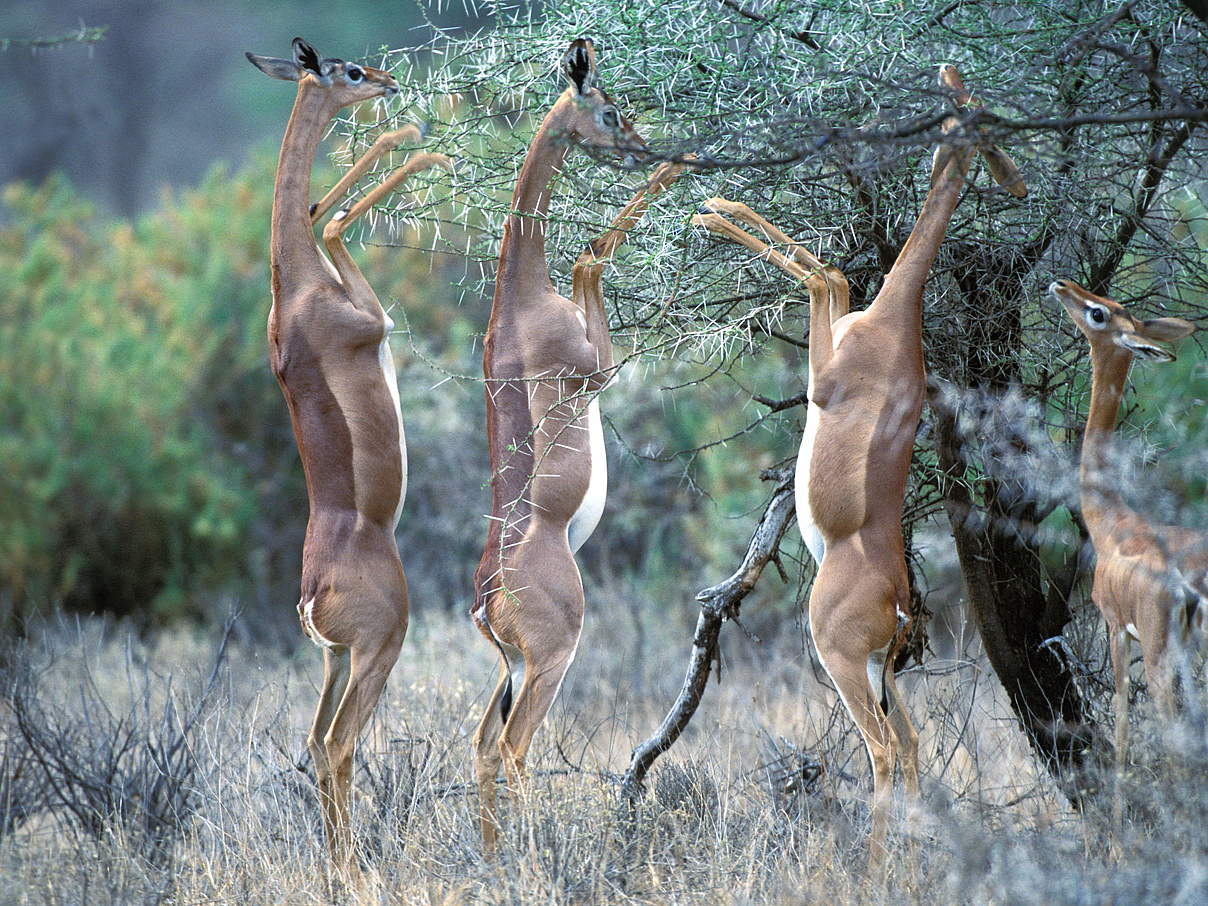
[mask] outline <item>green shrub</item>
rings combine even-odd
[[[198,189],[165,199],[163,209],[131,223],[106,218],[58,177],[37,188],[17,184],[4,190],[4,226],[0,228],[0,349],[0,589],[19,609],[38,602],[125,614],[149,606],[153,615],[170,616],[188,609],[194,589],[226,581],[245,567],[244,544],[257,507],[252,485],[258,464],[240,446],[287,423],[264,362],[263,340],[267,293],[266,228],[270,206],[271,162],[261,158],[235,177],[218,167]]]

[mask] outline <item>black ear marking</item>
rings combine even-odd
[[[593,47],[589,40],[580,38],[572,42],[562,61],[562,72],[581,96],[589,94],[593,86],[595,71]]]
[[[292,43],[295,62],[302,68],[306,69],[316,74],[320,74],[320,59],[315,49],[300,37],[295,37]]]
[[[1160,362],[1171,362],[1176,360],[1176,356],[1172,352],[1148,342],[1144,338],[1134,335],[1125,334],[1117,339],[1117,344],[1134,353],[1150,360]]]
[[[1149,345],[1134,347],[1137,351],[1142,353],[1150,359],[1154,361],[1167,363],[1176,361],[1176,357],[1173,353],[1155,346]]]

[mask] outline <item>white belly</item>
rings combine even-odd
[[[795,469],[795,503],[799,530],[805,543],[817,565],[821,565],[825,552],[825,541],[813,518],[809,501],[808,486],[812,454],[820,419],[820,408],[812,402],[808,404],[806,423]]]
[[[395,326],[388,316],[386,320],[385,334],[379,346],[379,361],[387,387],[392,400],[397,424],[401,473],[401,482],[399,494],[394,513],[392,526],[397,527],[401,514],[407,490],[408,466],[404,431],[401,415],[401,407],[395,368],[389,344],[389,332]]]
[[[588,406],[587,414],[591,470],[588,488],[583,500],[568,525],[568,539],[571,552],[576,552],[590,537],[598,524],[604,510],[607,496],[607,464],[601,416],[597,399],[593,399]]]

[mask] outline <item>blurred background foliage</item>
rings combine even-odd
[[[52,172],[65,172],[79,189],[109,208],[129,216],[156,205],[163,185],[184,186],[198,184],[217,159],[242,163],[251,151],[280,136],[288,110],[283,91],[268,91],[249,68],[243,51],[283,56],[298,33],[328,55],[379,62],[384,49],[411,44],[427,23],[455,30],[475,20],[462,4],[390,3],[350,0],[334,3],[317,0],[61,0],[9,0],[0,7],[0,38],[23,39],[68,34],[82,26],[106,27],[100,42],[36,51],[15,47],[0,55],[0,106],[15,125],[0,148],[0,184],[18,180],[39,182]]]
[[[495,242],[515,173],[537,119],[560,88],[552,67],[567,38],[585,31],[598,39],[605,84],[665,152],[705,149],[719,159],[802,153],[822,124],[876,124],[935,110],[933,60],[952,55],[1008,115],[1115,108],[1145,94],[1134,73],[1101,54],[1070,71],[1049,67],[1056,46],[1105,14],[1105,3],[956,4],[940,29],[928,5],[751,3],[756,20],[727,4],[701,5],[682,15],[672,5],[564,2],[502,14],[443,4],[331,4],[66,0],[52,8],[19,0],[0,9],[0,38],[62,33],[85,24],[109,26],[100,43],[35,53],[15,47],[0,54],[0,102],[18,124],[0,151],[0,441],[0,608],[12,615],[63,608],[127,615],[146,625],[244,607],[253,625],[291,645],[306,497],[286,411],[266,363],[267,237],[275,154],[293,92],[249,68],[241,51],[283,55],[296,32],[330,55],[391,63],[405,83],[402,116],[434,123],[433,146],[461,157],[450,208],[413,210],[405,192],[363,234],[357,258],[400,327],[394,341],[412,471],[399,539],[416,609],[465,607],[489,508],[479,372]],[[885,248],[903,239],[925,190],[927,137],[876,147],[832,145],[814,166],[725,168],[686,178],[658,202],[605,281],[619,336],[631,350],[656,345],[658,354],[633,356],[604,398],[612,479],[606,519],[581,558],[589,584],[640,604],[656,618],[692,619],[691,593],[732,569],[765,497],[757,474],[794,452],[801,409],[770,414],[751,397],[788,398],[804,389],[804,350],[772,333],[801,338],[805,305],[787,281],[686,224],[698,201],[715,193],[746,198],[843,264],[862,302],[876,292]],[[1054,227],[1063,232],[1051,255],[996,292],[1021,308],[1024,338],[1017,375],[1027,389],[1014,413],[1062,455],[1044,467],[1069,474],[1089,382],[1082,344],[1039,299],[1054,266],[1071,271],[1126,212],[1145,124],[1113,127],[1111,143],[1095,144],[1087,127],[1066,137],[1005,135],[1039,192],[1023,207],[977,190],[960,212],[928,298],[928,350],[941,377],[977,389],[963,370],[976,332],[960,276],[975,247],[1011,249]],[[1208,253],[1202,139],[1183,150],[1118,269],[1127,299],[1182,312],[1204,308]],[[1185,343],[1179,363],[1134,371],[1128,420],[1145,464],[1208,445],[1208,375],[1195,342]],[[558,182],[550,261],[563,289],[574,255],[644,178],[581,159]],[[809,569],[801,564],[786,586],[765,580],[753,625],[768,633],[797,605]],[[1173,4],[1148,0],[1107,37],[1137,43],[1144,24],[1168,37],[1187,35]],[[1204,468],[1182,461],[1155,482],[1180,518],[1204,500]],[[354,118],[324,146],[336,162],[316,166],[315,195],[373,133]],[[932,440],[924,427],[914,485],[921,512],[938,512]],[[1162,62],[1193,85],[1205,55],[1172,39]],[[1069,510],[1057,508],[1045,520],[1066,557],[1079,543]],[[765,126],[770,111],[797,118],[798,131]],[[1100,181],[1093,185],[1059,168],[1064,159]],[[969,463],[970,482],[989,471],[981,461]],[[945,551],[951,546],[944,525],[932,519]],[[999,54],[1011,29],[1024,35]]]
[[[285,407],[267,365],[264,334],[268,303],[267,241],[275,152],[266,145],[236,171],[220,163],[193,189],[164,192],[156,208],[129,220],[84,197],[62,175],[6,187],[0,234],[0,457],[0,599],[13,616],[62,608],[132,617],[143,625],[184,617],[222,618],[225,598],[246,610],[253,624],[292,641],[297,575],[306,514],[305,490]],[[465,264],[427,251],[420,236],[404,231],[389,247],[367,246],[355,254],[400,327],[394,339],[412,471],[400,542],[416,608],[459,608],[469,600],[469,575],[482,544],[488,500],[479,358],[489,301],[466,295],[458,284]],[[723,456],[654,462],[640,457],[690,447],[723,434],[734,406],[750,405],[740,386],[708,387],[667,404],[658,387],[693,378],[692,368],[665,365],[652,369],[635,366],[623,375],[604,406],[635,450],[612,447],[613,488],[606,531],[594,540],[593,573],[640,574],[653,592],[685,599],[684,577],[700,575],[700,564],[723,561],[748,528],[741,519],[721,532],[713,515],[738,515],[751,506],[752,469],[789,453],[783,438],[769,445],[767,432],[743,438]],[[771,361],[751,364],[762,387],[782,379]],[[334,183],[337,170],[318,165],[316,185]]]
[[[164,195],[159,209],[130,220],[109,215],[84,198],[62,177],[52,177],[38,187],[15,183],[5,190],[6,223],[0,229],[0,260],[7,279],[1,296],[3,340],[4,484],[0,529],[5,595],[30,602],[160,619],[197,611],[194,595],[248,574],[248,543],[259,513],[271,510],[275,484],[300,485],[282,472],[289,463],[279,446],[290,434],[273,387],[258,376],[264,367],[265,219],[269,213],[272,158],[264,155],[237,176],[218,166],[196,189]]]

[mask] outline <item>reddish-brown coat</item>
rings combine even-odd
[[[1083,441],[1080,469],[1082,514],[1097,557],[1091,595],[1107,622],[1116,688],[1116,755],[1120,766],[1126,761],[1127,746],[1129,653],[1133,638],[1140,644],[1149,690],[1165,714],[1173,711],[1172,684],[1176,661],[1183,658],[1190,618],[1208,602],[1208,537],[1183,527],[1156,524],[1130,507],[1124,499],[1118,450],[1113,449],[1114,433],[1126,378],[1135,354],[1167,362],[1174,357],[1159,344],[1190,334],[1195,326],[1176,317],[1139,321],[1115,301],[1092,293],[1072,281],[1058,280],[1049,288],[1091,345],[1092,393]],[[1116,809],[1122,806],[1117,794]]]
[[[484,350],[488,439],[492,481],[492,509],[486,545],[475,576],[476,600],[471,614],[477,626],[501,652],[500,678],[475,735],[475,769],[479,787],[481,829],[487,854],[493,853],[496,839],[495,784],[502,763],[513,791],[522,789],[527,749],[553,701],[575,653],[585,611],[582,584],[568,540],[568,526],[584,500],[593,473],[586,411],[592,398],[605,383],[613,360],[605,313],[590,293],[571,301],[557,292],[550,279],[544,244],[549,183],[566,158],[570,143],[582,142],[623,152],[643,148],[643,141],[595,83],[594,53],[589,42],[574,41],[562,64],[571,85],[551,108],[531,143],[514,192],[511,213],[505,221],[492,308]],[[521,655],[525,678],[513,703],[506,701],[512,687],[505,649]],[[614,249],[624,235],[609,240]],[[584,283],[577,267],[576,287]]]
[[[912,232],[871,305],[864,311],[847,313],[847,280],[746,206],[716,198],[707,204],[717,213],[699,216],[695,221],[747,247],[805,283],[810,296],[809,388],[810,412],[797,471],[799,523],[804,534],[817,530],[825,547],[809,600],[810,627],[819,656],[866,743],[874,774],[870,864],[878,864],[884,852],[895,763],[900,757],[908,794],[918,796],[917,737],[895,683],[892,664],[910,607],[901,523],[904,494],[925,390],[925,373],[922,345],[922,296],[925,283],[963,188],[975,147],[944,143],[935,152],[930,190]],[[991,160],[994,177],[1016,196],[1025,191],[1018,171],[1003,152],[990,146],[977,149]],[[954,68],[944,66],[939,77],[959,107],[973,103]],[[723,220],[726,213],[762,231],[765,242]],[[890,706],[887,714],[880,704],[882,687]]]

